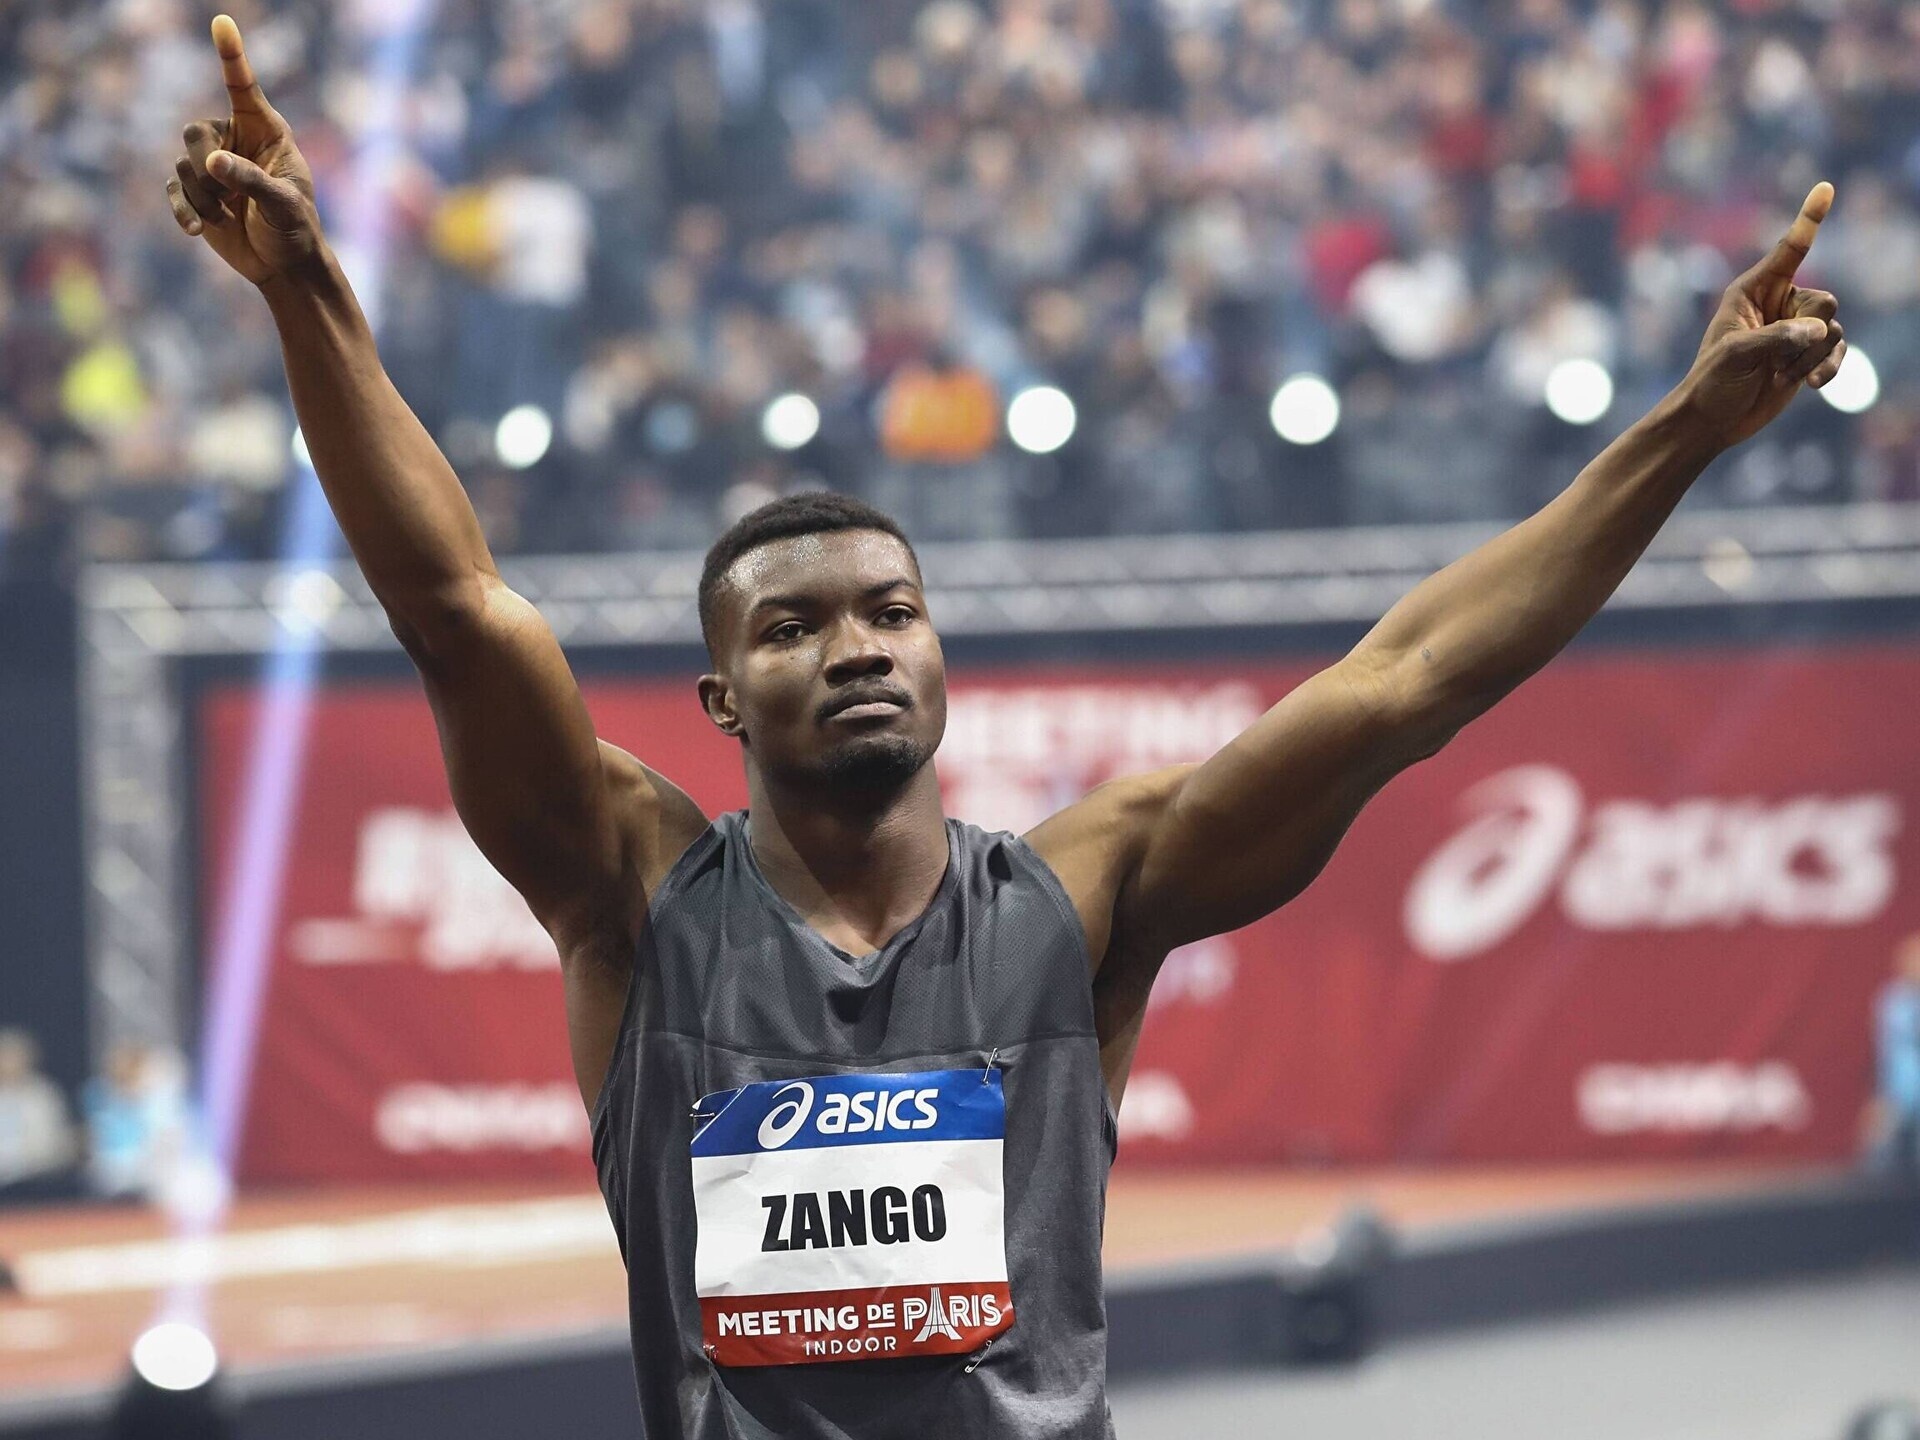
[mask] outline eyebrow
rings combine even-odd
[[[760,597],[749,610],[749,616],[769,608],[792,609],[805,609],[820,602],[818,597],[804,594],[780,594]],[[874,600],[898,588],[905,587],[918,590],[918,584],[909,577],[897,576],[866,587],[856,598],[860,600]]]

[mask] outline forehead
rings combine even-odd
[[[740,556],[727,571],[724,586],[736,614],[745,614],[765,596],[804,596],[821,599],[860,593],[882,580],[903,576],[918,583],[918,570],[907,547],[886,531],[848,530],[788,537],[766,543]]]

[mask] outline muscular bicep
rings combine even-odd
[[[1360,650],[1301,684],[1209,760],[1188,773],[1151,828],[1125,902],[1168,947],[1241,927],[1287,903],[1317,876],[1364,805],[1394,774],[1432,750],[1421,726],[1409,722],[1392,680]]]
[[[1285,904],[1317,875],[1366,801],[1403,766],[1436,748],[1424,703],[1395,671],[1364,646],[1302,684],[1206,762],[1133,776],[1107,784],[1029,832],[1026,840],[1059,877],[1081,921],[1093,964],[1092,996],[1103,1071],[1114,1105],[1120,1104],[1155,977],[1167,952],[1185,943],[1238,928]]]
[[[553,633],[532,605],[503,585],[491,582],[470,606],[450,607],[428,635],[401,624],[394,626],[420,670],[433,711],[456,810],[481,852],[518,891],[554,940],[562,960],[570,1053],[583,1099],[592,1108],[618,1037],[639,925],[643,923],[648,891],[707,822],[690,798],[622,750],[597,739],[577,684]]]
[[[551,630],[533,606],[501,583],[489,582],[467,603],[452,609],[427,633],[396,628],[420,672],[433,710],[454,805],[475,843],[551,932],[614,900],[628,869],[627,837],[615,804],[614,785],[574,676]]]

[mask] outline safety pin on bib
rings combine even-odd
[[[983,1085],[990,1083],[991,1074],[997,1062],[998,1052],[998,1047],[994,1047],[987,1057],[982,1081]]]
[[[999,1337],[995,1336],[988,1339],[972,1356],[963,1368],[963,1374],[972,1374],[982,1362]]]

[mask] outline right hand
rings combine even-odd
[[[310,168],[296,146],[287,122],[267,101],[252,72],[236,23],[223,13],[212,21],[212,37],[230,99],[230,118],[195,121],[183,129],[188,154],[176,159],[176,176],[166,184],[175,221],[188,235],[201,235],[220,258],[256,286],[318,269],[325,256]]]

